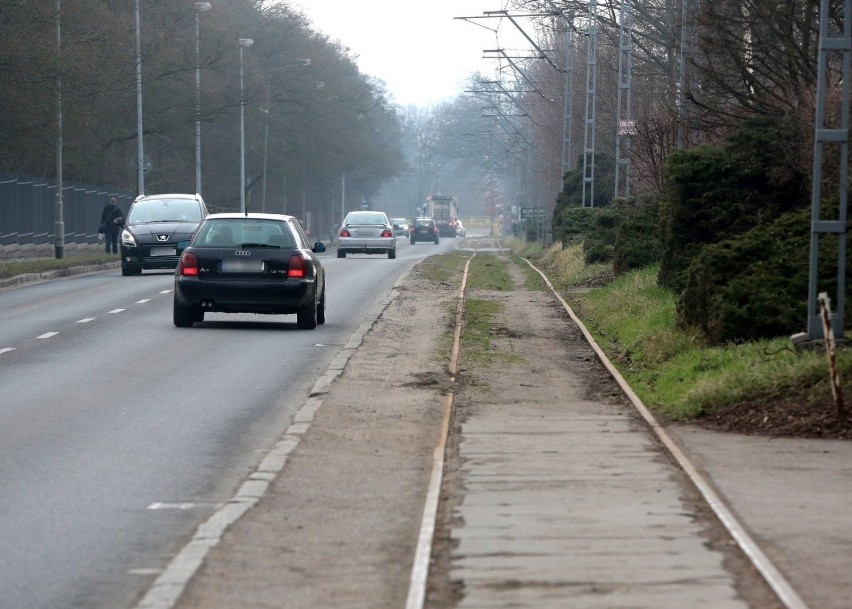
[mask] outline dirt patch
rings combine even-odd
[[[789,437],[852,440],[852,416],[847,416],[845,420],[838,418],[834,404],[827,401],[816,403],[785,401],[778,401],[768,404],[744,403],[724,409],[696,420],[695,424],[708,429],[751,435],[760,435],[772,437]]]

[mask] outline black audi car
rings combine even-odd
[[[176,327],[189,327],[204,320],[205,312],[276,314],[295,314],[297,326],[303,329],[312,329],[325,322],[325,272],[317,253],[325,252],[325,245],[318,242],[310,245],[307,237],[297,219],[287,215],[255,213],[209,214],[201,224],[181,256],[175,271],[173,322]]]
[[[196,194],[159,194],[137,197],[131,205],[128,211],[119,242],[120,247],[122,275],[137,275],[148,269],[175,269],[181,253],[188,243],[194,231],[208,214],[207,208],[201,196]]]

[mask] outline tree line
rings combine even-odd
[[[195,192],[196,120],[201,124],[201,193],[213,209],[230,210],[239,208],[240,110],[245,110],[246,202],[254,210],[327,213],[341,200],[344,181],[351,201],[369,197],[404,166],[400,140],[402,121],[382,82],[360,72],[352,52],[314,29],[306,18],[283,3],[264,0],[212,0],[210,10],[197,11],[196,3],[184,0],[139,0],[145,192]],[[0,0],[0,155],[0,172],[55,177],[58,111],[61,107],[64,180],[135,191],[137,183],[137,67],[135,3],[124,0]],[[254,45],[243,49],[244,86],[240,89],[240,38],[253,40]]]

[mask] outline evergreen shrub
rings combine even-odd
[[[787,336],[806,330],[809,269],[810,228],[810,210],[804,209],[786,214],[771,224],[763,224],[738,237],[705,247],[692,261],[688,268],[685,288],[678,303],[678,320],[683,327],[698,327],[714,343],[738,342]],[[821,238],[818,290],[828,292],[833,299],[837,290],[836,275],[837,238]],[[846,316],[849,320],[850,303],[846,294]],[[847,269],[846,286],[850,285]]]
[[[668,197],[661,209],[661,226],[663,230],[663,252],[658,280],[661,285],[680,293],[686,282],[686,270],[705,245],[716,243],[743,233],[759,225],[773,221],[786,212],[807,206],[808,200],[808,179],[790,161],[779,123],[770,118],[755,118],[747,121],[720,147],[702,146],[676,151],[671,155],[667,168]]]

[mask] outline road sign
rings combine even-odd
[[[542,207],[520,207],[520,215],[521,219],[537,219],[543,217],[545,213],[545,209]]]
[[[625,135],[636,135],[638,132],[635,120],[619,120],[618,131],[618,135],[624,136]]]

